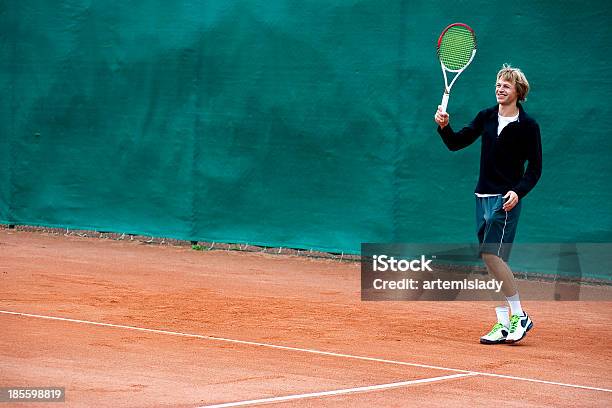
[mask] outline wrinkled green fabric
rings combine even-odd
[[[516,242],[612,242],[612,160],[612,122],[608,100],[612,88],[608,60],[610,6],[604,1],[591,2],[588,10],[573,2],[524,2],[515,7],[484,1],[259,1],[129,1],[110,4],[98,1],[0,1],[0,222],[103,230],[198,240],[236,242],[357,253],[361,242],[475,242],[473,190],[478,172],[480,142],[458,153],[448,153],[436,132],[433,115],[443,93],[443,82],[435,46],[439,34],[447,24],[459,21],[472,25],[478,38],[478,54],[452,90],[448,110],[455,128],[469,122],[480,109],[493,105],[495,74],[505,61],[524,69],[533,88],[524,107],[541,125],[544,154],[543,177],[525,200]]]

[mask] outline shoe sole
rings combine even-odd
[[[515,340],[507,340],[506,338],[506,343],[511,344],[516,343],[520,341],[525,337],[527,333],[533,326],[533,322],[530,321],[530,322],[522,336],[519,339]]]
[[[490,345],[498,344],[502,344],[506,342],[506,339],[495,340],[497,341],[482,339],[481,337],[480,342],[481,344]]]

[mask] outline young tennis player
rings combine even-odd
[[[542,162],[542,152],[539,125],[524,110],[520,102],[524,101],[529,90],[529,83],[521,70],[505,64],[498,73],[495,88],[497,105],[481,111],[469,125],[454,133],[449,123],[449,115],[439,106],[434,118],[438,125],[438,131],[449,150],[456,151],[468,146],[481,136],[480,174],[476,188],[476,219],[480,253],[490,275],[497,280],[503,282],[502,290],[509,304],[511,315],[508,319],[508,308],[496,307],[498,321],[489,333],[481,337],[480,342],[484,344],[494,344],[520,341],[533,326],[531,319],[522,308],[513,274],[507,263],[519,218],[522,200],[536,184],[541,176]]]

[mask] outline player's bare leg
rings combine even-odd
[[[515,279],[513,274],[506,262],[495,254],[483,253],[482,256],[484,262],[490,275],[497,280],[502,282],[502,290],[510,306],[511,314],[506,342],[516,342],[522,339],[533,326],[532,322],[528,315],[522,309]]]
[[[504,295],[508,298],[513,296],[518,293],[514,276],[508,265],[499,257],[493,254],[483,253],[482,256],[484,262],[490,275],[495,279],[502,282],[502,287],[501,289]],[[520,308],[520,303],[518,307]]]

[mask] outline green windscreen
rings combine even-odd
[[[127,0],[113,3],[87,0],[0,1],[0,222],[130,233],[161,237],[358,253],[362,242],[475,243],[474,191],[479,170],[480,140],[462,151],[450,152],[439,138],[434,120],[442,78],[436,46],[441,30],[451,22],[465,21],[478,33],[479,56],[454,86],[449,114],[455,131],[470,122],[480,110],[495,105],[495,75],[505,62],[523,69],[532,87],[524,110],[539,122],[542,135],[543,171],[541,180],[524,199],[516,242],[612,242],[612,105],[597,103],[612,94],[612,76],[607,75],[612,31],[599,21],[612,21],[610,1],[592,0],[588,5],[567,1],[521,2],[520,12],[508,12],[492,1],[402,0],[247,0],[225,1],[195,0]],[[462,56],[451,67],[469,60],[472,42],[467,39]],[[564,50],[564,69],[556,68],[560,48]],[[596,266],[597,258],[579,259]],[[595,127],[585,119],[597,116]],[[500,30],[500,11],[506,29]]]
[[[448,69],[455,70],[461,69],[467,65],[472,55],[472,53],[476,45],[475,38],[472,32],[464,26],[454,25],[449,28],[442,36],[438,51],[440,60]]]

